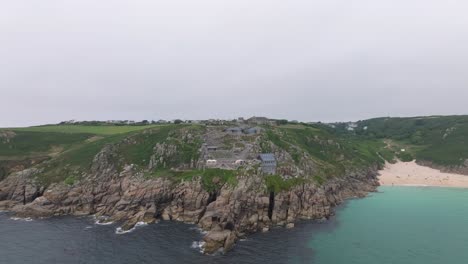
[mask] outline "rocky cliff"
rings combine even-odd
[[[332,215],[334,207],[350,197],[362,197],[375,190],[378,185],[376,178],[379,164],[370,160],[366,166],[352,167],[346,161],[363,162],[356,148],[347,158],[344,144],[318,135],[303,138],[304,146],[320,147],[321,160],[316,158],[314,153],[302,147],[272,138],[264,134],[245,137],[221,137],[233,150],[227,149],[221,153],[251,157],[264,149],[274,153],[278,161],[278,175],[270,176],[262,174],[255,162],[227,174],[222,170],[214,170],[210,175],[204,174],[203,162],[197,159],[202,151],[201,143],[206,134],[198,129],[194,130],[183,129],[163,132],[148,131],[123,137],[112,143],[104,144],[94,156],[88,170],[83,171],[71,166],[76,158],[70,156],[71,151],[39,165],[33,164],[13,170],[0,184],[0,210],[10,210],[23,217],[44,217],[60,215],[94,215],[101,221],[120,222],[123,230],[129,230],[139,222],[153,223],[160,220],[172,220],[196,224],[208,233],[204,238],[203,249],[206,254],[229,251],[238,239],[254,232],[265,232],[276,226],[292,228],[299,219],[325,219]],[[342,171],[341,175],[325,175],[336,173]],[[235,151],[243,146],[247,150]],[[278,135],[291,137],[283,132]],[[325,157],[330,162],[325,164]]]
[[[207,233],[204,239],[204,251],[209,254],[219,251],[229,251],[239,238],[254,232],[266,231],[275,226],[293,227],[295,222],[302,219],[321,219],[329,217],[333,212],[333,207],[349,197],[361,197],[374,190],[378,184],[376,179],[377,171],[387,161],[391,162],[397,158],[416,159],[418,163],[445,171],[468,174],[468,157],[467,146],[468,116],[381,118],[351,123],[323,124],[305,124],[282,122],[260,123],[253,131],[248,123],[240,121],[205,122],[201,124],[118,126],[96,122],[15,129],[0,129],[0,210],[10,210],[21,216],[45,217],[55,215],[95,215],[101,221],[119,221],[124,229],[129,229],[139,222],[154,222],[160,220],[172,220],[198,224]],[[275,175],[265,175],[258,157],[261,153],[275,156]]]
[[[376,168],[350,174],[345,177],[329,181],[322,185],[306,183],[295,186],[289,190],[276,193],[267,190],[263,176],[259,175],[239,177],[237,186],[224,185],[219,189],[212,192],[205,191],[199,179],[174,184],[172,181],[162,178],[146,180],[128,166],[122,173],[117,173],[110,168],[103,166],[90,178],[74,186],[63,184],[55,184],[45,189],[32,180],[31,176],[39,172],[33,168],[13,174],[0,184],[0,209],[14,211],[18,216],[29,217],[46,217],[56,215],[94,215],[107,221],[123,221],[122,229],[130,229],[138,222],[152,223],[159,220],[173,220],[197,224],[204,230],[208,232],[204,239],[204,250],[207,254],[230,250],[239,238],[253,232],[266,231],[275,226],[294,227],[294,223],[301,219],[327,219],[333,212],[333,207],[351,197],[361,197],[374,190],[378,184],[376,180]]]

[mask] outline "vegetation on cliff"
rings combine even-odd
[[[297,125],[293,126],[287,125],[286,126],[270,127],[266,133],[266,142],[263,142],[262,149],[267,152],[272,150],[268,142],[272,142],[276,146],[286,151],[290,154],[296,165],[300,165],[303,159],[312,159],[318,166],[315,174],[311,176],[319,182],[323,182],[324,179],[331,177],[342,176],[348,172],[365,168],[374,165],[383,166],[386,157],[390,160],[394,157],[386,155],[380,155],[377,153],[387,153],[385,145],[382,141],[374,139],[361,139],[345,136],[339,137],[328,131],[317,126],[309,125]]]
[[[200,125],[183,123],[177,124],[116,126],[91,122],[74,125],[68,124],[15,129],[0,129],[0,207],[15,211],[19,215],[40,217],[69,214],[80,215],[93,214],[106,220],[123,222],[122,228],[127,231],[141,221],[150,223],[160,219],[195,223],[208,232],[204,239],[204,252],[213,253],[221,249],[228,251],[239,238],[249,233],[268,230],[275,226],[293,227],[296,220],[303,219],[322,219],[330,216],[334,207],[348,197],[364,196],[378,185],[376,178],[378,168],[388,161],[416,159],[441,164],[456,166],[467,166],[466,143],[466,117],[429,117],[401,119],[374,119],[354,123],[332,124],[306,124],[283,122],[265,122],[254,129],[238,128],[226,129],[230,123]],[[275,167],[274,173],[268,170],[273,162]]]
[[[270,176],[265,178],[268,188],[278,191],[303,181],[312,181],[321,184],[330,178],[342,176],[350,172],[374,166],[382,166],[385,161],[394,162],[397,158],[404,161],[415,159],[445,166],[463,166],[468,159],[468,116],[434,116],[411,118],[381,118],[359,121],[350,128],[350,123],[342,123],[330,125],[320,124],[291,124],[286,122],[264,126],[264,132],[258,137],[244,137],[242,142],[236,137],[224,137],[224,145],[234,148],[244,147],[248,144],[258,144],[260,152],[274,152],[283,157],[278,164],[280,174],[293,169],[305,171],[310,174],[306,178],[302,175],[291,180]],[[0,129],[0,170],[3,179],[14,167],[10,161],[36,161],[30,163],[42,170],[37,177],[39,181],[46,185],[57,182],[63,182],[72,185],[90,172],[94,158],[107,146],[112,146],[112,153],[107,156],[117,173],[121,172],[125,166],[132,165],[137,171],[141,171],[146,178],[163,177],[169,178],[177,182],[199,177],[207,189],[212,190],[226,183],[235,184],[237,176],[258,173],[257,169],[233,171],[201,169],[199,165],[204,162],[200,156],[206,127],[201,125],[184,124],[154,125],[76,125],[64,124],[22,128]]]
[[[355,131],[356,135],[367,138],[384,139],[388,139],[401,149],[405,149],[406,154],[403,155],[402,159],[411,159],[410,155],[420,161],[427,161],[444,166],[459,166],[464,164],[468,158],[468,116],[431,116],[429,117],[399,118],[384,118],[372,119],[358,122],[359,126]]]

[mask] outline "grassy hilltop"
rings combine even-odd
[[[127,165],[131,164],[147,178],[158,177],[170,177],[177,181],[194,177],[201,177],[206,188],[213,188],[213,182],[221,181],[235,184],[235,176],[250,173],[245,171],[206,170],[201,171],[194,168],[200,157],[200,151],[207,127],[203,125],[180,124],[128,126],[98,125],[69,125],[52,125],[33,127],[0,129],[0,179],[5,176],[19,164],[28,164],[44,170],[37,179],[45,184],[64,182],[71,184],[79,180],[92,169],[93,158],[106,147],[112,147],[112,154],[109,158],[120,172]],[[338,177],[350,171],[375,165],[381,166],[387,161],[418,159],[440,165],[455,166],[463,165],[468,158],[468,116],[448,116],[446,117],[386,118],[372,119],[358,122],[350,128],[348,123],[328,125],[322,124],[287,124],[264,126],[262,134],[254,139],[261,152],[275,152],[282,151],[292,157],[278,164],[279,168],[301,167],[309,161],[314,163],[314,174],[306,178],[290,180],[282,180],[277,174],[266,178],[272,188],[278,190],[305,180],[311,180],[320,183],[331,177]],[[233,146],[240,145],[235,136],[227,139]],[[172,154],[169,146],[173,146],[178,151]],[[160,149],[155,151],[157,144]],[[163,159],[163,163],[157,161]]]
[[[116,153],[114,162],[121,170],[125,165],[133,164],[148,177],[172,177],[178,179],[185,179],[195,176],[212,178],[214,174],[220,174],[225,181],[231,181],[234,176],[240,172],[227,172],[215,171],[201,172],[194,170],[182,173],[169,170],[170,168],[192,163],[198,160],[202,143],[201,138],[207,127],[201,125],[175,124],[168,125],[124,126],[114,126],[52,125],[36,127],[4,129],[0,130],[4,135],[0,141],[0,160],[16,160],[40,158],[48,158],[47,162],[37,165],[45,170],[40,176],[40,180],[47,184],[55,182],[65,181],[72,183],[90,170],[93,159],[104,147],[110,145],[114,146]],[[265,126],[264,131],[259,137],[262,152],[271,152],[273,147],[286,151],[292,155],[294,161],[290,164],[278,164],[282,166],[292,166],[301,164],[301,158],[306,152],[318,164],[317,175],[311,175],[315,180],[322,181],[330,175],[338,176],[344,173],[346,168],[361,167],[383,162],[375,153],[385,145],[377,140],[355,140],[351,138],[340,138],[319,127],[301,125]],[[156,144],[169,144],[177,146],[177,154],[166,158],[165,164],[152,168],[148,166]],[[235,137],[228,137],[230,142],[237,146]],[[191,135],[191,139],[185,138],[187,134]]]
[[[432,162],[438,165],[449,166],[456,166],[463,165],[468,158],[468,116],[432,116],[430,117],[398,118],[384,118],[372,119],[359,122],[359,129],[356,130],[356,134],[366,138],[387,139],[388,144],[397,148],[406,148],[413,159]],[[365,126],[368,129],[364,130]]]

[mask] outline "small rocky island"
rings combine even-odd
[[[333,208],[349,197],[362,197],[376,190],[378,171],[385,163],[404,158],[411,154],[411,145],[405,153],[398,153],[398,139],[390,146],[386,140],[366,134],[372,131],[373,123],[346,123],[338,124],[302,123],[256,117],[245,120],[164,121],[135,123],[126,121],[90,122],[66,122],[56,125],[0,130],[0,210],[10,210],[20,217],[44,217],[64,215],[95,215],[100,222],[120,222],[122,230],[130,230],[140,222],[153,223],[163,220],[170,220],[196,224],[207,233],[203,240],[203,253],[210,254],[232,250],[237,240],[255,232],[266,232],[274,227],[293,228],[297,220],[324,220],[333,214]]]

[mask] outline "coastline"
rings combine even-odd
[[[379,172],[378,180],[381,186],[408,186],[431,187],[445,187],[464,188],[468,188],[468,175],[464,175],[451,173],[446,173],[436,169],[419,165],[415,161],[409,162],[402,162],[400,161],[394,164],[386,163],[385,168]]]

